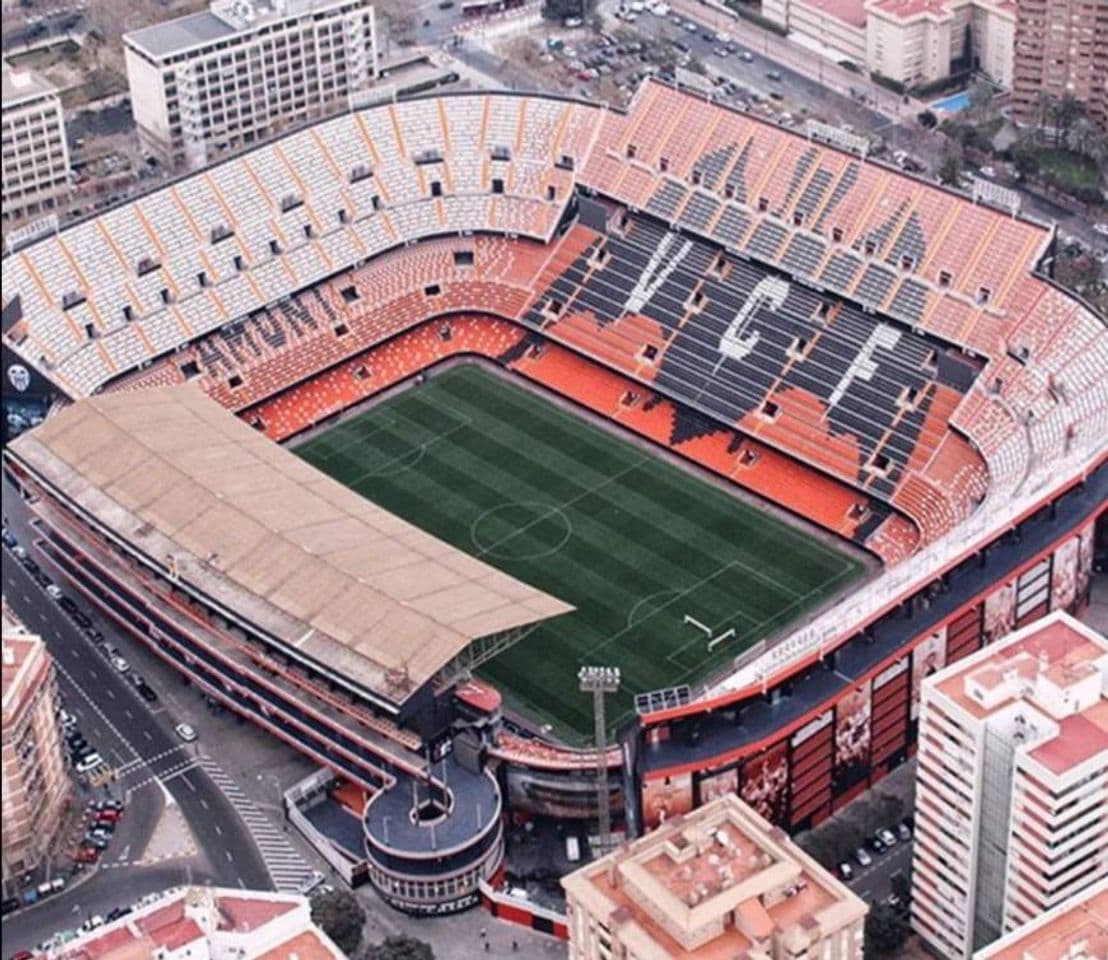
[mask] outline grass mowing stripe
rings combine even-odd
[[[328,457],[336,441],[325,447],[309,440],[298,452],[328,472],[352,479],[383,455],[413,448],[459,420],[469,424],[435,440],[410,468],[361,480],[356,489],[396,514],[525,581],[576,605],[575,612],[540,624],[532,634],[480,670],[502,689],[508,706],[522,706],[538,720],[548,720],[571,739],[586,737],[591,727],[591,702],[575,688],[579,664],[597,656],[623,669],[624,689],[610,702],[613,725],[630,709],[633,693],[696,678],[725,663],[780,622],[789,621],[860,570],[860,564],[749,505],[579,418],[565,409],[473,366],[458,366],[384,402],[349,423],[357,427],[346,436],[360,438],[339,462]],[[734,625],[738,636],[707,654],[707,640],[681,621],[688,612],[719,630]],[[376,426],[392,420],[399,425],[378,435]]]

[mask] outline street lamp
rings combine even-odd
[[[606,759],[607,736],[604,698],[605,694],[618,692],[620,684],[620,671],[618,667],[584,666],[579,669],[578,679],[581,691],[593,694],[594,707],[595,741],[597,753],[597,780],[599,796],[599,835],[601,856],[611,847],[611,825],[610,798],[608,784],[608,769]]]

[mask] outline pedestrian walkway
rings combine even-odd
[[[313,870],[290,843],[284,832],[272,823],[243,792],[235,781],[225,773],[214,759],[206,756],[200,759],[200,766],[221,791],[242,819],[257,846],[275,887],[280,892],[293,892]]]

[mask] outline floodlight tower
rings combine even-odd
[[[595,730],[595,741],[597,752],[597,780],[600,803],[599,814],[600,855],[607,853],[611,845],[610,835],[611,831],[610,800],[608,784],[608,769],[606,759],[607,737],[604,700],[605,694],[618,692],[620,682],[620,671],[618,667],[584,666],[579,670],[578,678],[581,691],[593,693]]]

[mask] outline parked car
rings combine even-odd
[[[770,80],[776,82],[781,81],[782,77],[781,73],[776,70],[771,70],[766,73],[766,77]]]
[[[897,825],[897,835],[900,841],[907,842],[912,839],[912,830],[906,823],[902,822]]]
[[[74,852],[73,859],[76,863],[82,864],[93,863],[98,859],[100,851],[96,847],[83,844]]]
[[[111,659],[111,664],[119,673],[124,674],[130,670],[130,666],[127,660],[119,655]]]
[[[46,588],[47,595],[56,601],[60,601],[64,596],[63,590],[56,585],[51,583]]]
[[[186,742],[194,742],[198,737],[196,730],[190,724],[184,723],[179,723],[174,729],[179,737]]]
[[[98,824],[109,824],[113,825],[123,816],[119,810],[109,808],[97,812],[95,816],[95,822]]]
[[[896,836],[893,831],[887,828],[883,828],[877,831],[877,835],[887,848],[896,844],[897,840]]]
[[[19,908],[20,904],[19,899],[15,897],[5,897],[0,904],[0,913],[5,915]]]
[[[77,773],[83,775],[89,773],[103,765],[104,761],[98,753],[92,752],[84,757],[76,764],[75,769]]]
[[[866,844],[871,851],[877,854],[882,854],[887,848],[887,846],[879,836],[874,835],[874,836],[867,838]]]
[[[144,682],[137,686],[137,691],[144,701],[151,703],[155,702],[158,698],[154,689]]]
[[[81,929],[87,932],[102,926],[105,922],[102,916],[98,915],[93,915],[86,920],[82,925]]]
[[[127,915],[132,912],[132,907],[128,906],[113,908],[106,916],[106,921],[110,923]]]
[[[855,850],[854,857],[860,867],[869,867],[873,862],[872,858],[863,846]]]
[[[838,864],[838,872],[841,879],[848,882],[854,878],[854,871],[851,865],[845,861]]]
[[[306,896],[318,887],[322,885],[324,881],[323,875],[318,871],[314,871],[303,879],[298,886],[297,891],[301,896]]]

